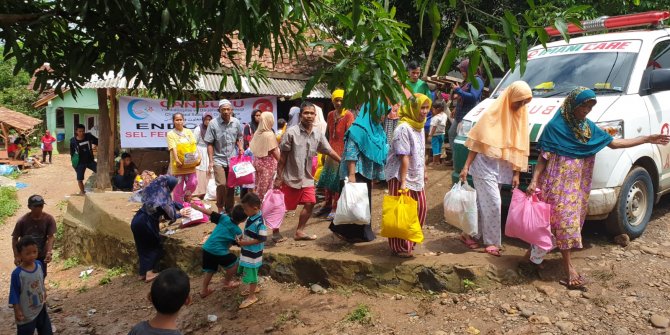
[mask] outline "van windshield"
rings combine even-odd
[[[578,85],[593,89],[598,94],[621,94],[627,85],[637,53],[628,52],[604,52],[602,53],[585,53],[547,57],[532,59],[528,61],[524,75],[520,77],[520,69],[518,65],[515,70],[507,75],[493,96],[496,97],[511,83],[518,80],[526,81],[533,90],[534,97],[542,97],[565,96]]]

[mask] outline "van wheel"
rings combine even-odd
[[[648,223],[652,213],[653,203],[653,186],[651,178],[649,174],[644,168],[637,166],[632,169],[627,176],[622,186],[615,208],[609,215],[606,221],[608,232],[613,235],[627,234],[630,238],[636,238],[642,235]]]

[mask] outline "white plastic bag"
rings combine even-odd
[[[216,192],[217,186],[214,178],[213,177],[208,180],[208,181],[206,189],[206,193],[203,200],[209,201],[210,200],[216,200]]]
[[[345,183],[337,204],[337,210],[333,222],[335,225],[342,224],[358,224],[365,225],[370,223],[370,206],[368,196],[367,183],[355,183],[349,182],[345,177]]]
[[[443,203],[444,207],[444,218],[447,223],[461,229],[464,233],[473,236],[478,234],[478,215],[476,197],[476,190],[470,186],[459,181],[458,183],[453,185],[452,189],[446,193]]]

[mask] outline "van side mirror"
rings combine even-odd
[[[650,75],[649,84],[649,92],[652,93],[662,91],[666,91],[670,90],[670,69],[656,69],[651,71]]]

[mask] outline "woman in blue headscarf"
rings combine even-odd
[[[530,195],[539,188],[541,199],[551,205],[550,223],[555,245],[560,249],[567,278],[559,282],[571,289],[584,289],[587,282],[586,278],[575,269],[571,262],[571,249],[582,249],[581,229],[587,213],[589,195],[591,187],[595,155],[606,146],[613,149],[626,148],[646,143],[666,145],[670,139],[668,135],[651,135],[628,139],[615,139],[586,117],[596,103],[596,94],[586,87],[579,87],[570,92],[559,110],[545,128],[537,145],[541,150],[532,180],[527,190]],[[527,255],[531,263],[539,266],[549,250],[544,250],[532,245]]]
[[[162,175],[155,180],[142,191],[142,206],[136,213],[131,222],[131,228],[134,238],[139,258],[139,272],[141,280],[148,282],[152,281],[157,275],[154,270],[163,253],[162,242],[163,238],[160,234],[159,225],[160,221],[163,217],[173,222],[181,216],[182,205],[172,200],[171,193],[177,184],[178,180],[174,177],[169,175]]]
[[[372,180],[385,180],[384,169],[388,148],[385,131],[382,125],[384,115],[389,109],[385,103],[377,103],[376,106],[366,103],[361,108],[356,119],[344,135],[344,150],[340,167],[340,179],[348,178],[348,182],[366,183],[367,185],[370,208],[372,208]],[[351,243],[374,241],[375,237],[370,221],[367,225],[353,224],[340,224],[336,225],[332,223],[329,227],[332,232],[341,239]]]

